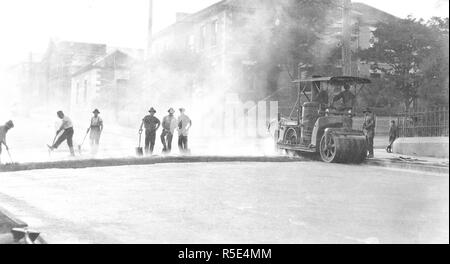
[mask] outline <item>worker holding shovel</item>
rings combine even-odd
[[[92,154],[97,154],[99,146],[100,138],[104,127],[102,118],[99,116],[100,112],[97,108],[93,112],[94,116],[91,119],[90,127],[87,130],[86,135],[90,133],[90,143]],[[81,150],[81,145],[80,148]]]
[[[145,154],[150,156],[153,155],[156,139],[156,134],[161,125],[160,121],[155,115],[157,111],[152,107],[149,111],[149,115],[145,116],[143,120],[142,121],[139,131],[140,135],[142,134],[143,130],[144,127],[145,129]]]
[[[6,142],[6,135],[9,130],[15,127],[12,121],[8,121],[4,126],[0,126],[0,165],[1,163],[2,145],[5,145],[5,147],[9,155],[9,148]],[[11,156],[10,157],[11,159]]]

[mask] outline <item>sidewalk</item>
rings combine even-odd
[[[406,169],[411,169],[431,172],[444,173],[449,173],[449,159],[442,158],[426,157],[413,156],[403,155],[391,153],[387,153],[385,149],[375,149],[374,152],[375,158],[367,160],[367,164],[372,165],[387,167],[396,167]]]

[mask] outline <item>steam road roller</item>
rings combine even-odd
[[[370,79],[346,76],[339,76],[337,77],[314,77],[310,79],[300,80],[295,81],[298,85],[298,94],[296,104],[288,119],[279,116],[278,123],[278,129],[275,134],[275,140],[277,149],[290,153],[302,154],[303,153],[314,153],[320,156],[320,159],[328,163],[353,163],[358,164],[364,162],[367,156],[367,145],[365,136],[363,131],[353,129],[354,108],[356,101],[356,96],[365,85],[371,83]]]

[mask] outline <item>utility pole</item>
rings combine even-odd
[[[351,60],[352,62],[351,51],[351,16],[350,18],[351,10],[351,0],[343,0],[343,17],[342,40],[342,55],[343,71],[343,75],[346,76],[351,76],[352,74],[352,65]]]
[[[149,0],[149,11],[148,26],[148,30],[147,43],[146,58],[148,59],[150,57],[152,48],[153,27],[153,0]]]

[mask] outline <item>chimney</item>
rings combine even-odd
[[[153,0],[149,0],[149,13],[148,24],[148,28],[147,53],[147,59],[151,54],[152,46],[153,28]]]

